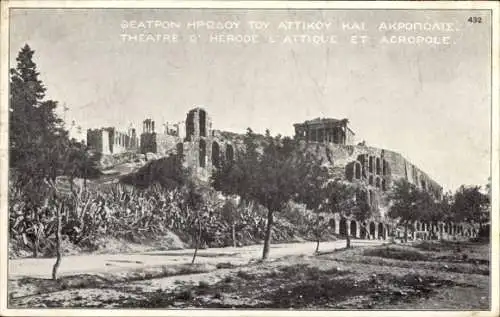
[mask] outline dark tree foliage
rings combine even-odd
[[[390,218],[399,219],[399,223],[404,226],[404,238],[407,242],[407,236],[408,226],[415,221],[420,219],[423,211],[421,203],[422,199],[420,190],[413,184],[404,179],[402,179],[395,182],[389,195],[392,202],[388,215]]]
[[[266,207],[268,211],[263,254],[263,259],[268,258],[274,217],[274,213],[282,210],[285,206],[295,195],[297,191],[297,186],[300,182],[297,176],[296,167],[292,158],[294,143],[290,138],[278,136],[272,137],[268,130],[263,142],[263,148],[259,149],[259,142],[252,130],[248,128],[244,141],[245,147],[244,152],[237,155],[234,161],[224,163],[212,176],[212,184],[214,188],[228,195],[238,195],[245,200],[251,200]]]
[[[456,192],[454,196],[454,201],[451,209],[457,219],[471,223],[475,223],[479,224],[480,228],[489,221],[489,216],[490,199],[488,195],[481,192],[480,186],[466,186],[462,185]]]
[[[29,184],[35,188],[41,186],[48,181],[54,181],[57,176],[65,174],[71,177],[79,177],[86,178],[97,173],[83,145],[69,138],[62,119],[56,114],[57,102],[50,100],[45,100],[46,89],[39,77],[39,73],[33,59],[34,51],[26,44],[18,54],[16,67],[10,70],[9,149],[9,162],[15,186],[23,187]]]
[[[68,142],[68,132],[64,129],[63,122],[55,112],[57,102],[50,100],[44,100],[46,90],[41,81],[35,64],[32,59],[34,51],[26,44],[21,50],[17,58],[17,68],[9,70],[11,74],[10,83],[10,114],[9,119],[10,167],[14,169],[18,176],[18,181],[22,183],[31,182],[41,183],[44,179],[55,179],[61,172],[61,155],[64,151]]]

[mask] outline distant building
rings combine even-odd
[[[331,118],[318,118],[306,121],[302,123],[298,123],[294,124],[295,132],[295,137],[310,142],[319,142],[340,144],[345,145],[349,145],[354,143],[354,139],[355,133],[348,127],[348,119],[344,119],[340,120]]]
[[[105,127],[107,128],[91,129],[87,129],[87,144],[89,148],[100,154],[109,155],[132,151],[137,151],[139,148],[139,141],[136,134],[136,130],[132,128],[129,129],[127,133],[119,131],[113,127]]]

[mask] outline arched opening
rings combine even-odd
[[[342,235],[347,235],[347,220],[344,218],[343,217],[340,221],[339,233]]]
[[[362,165],[366,164],[365,163],[365,155],[363,154],[359,155],[358,155],[357,159],[361,164]]]
[[[226,147],[226,160],[229,161],[233,161],[234,159],[234,150],[232,145],[228,144]]]
[[[381,161],[379,157],[377,157],[376,160],[376,174],[379,175],[381,174]]]
[[[376,233],[376,226],[374,222],[371,222],[369,226],[370,235],[374,237],[375,237]]]
[[[373,173],[374,162],[373,161],[374,157],[372,156],[370,156],[369,159],[369,172],[372,173]]]
[[[354,165],[354,174],[355,178],[359,180],[360,178],[361,180],[361,164],[358,162],[357,161]]]
[[[194,135],[194,111],[190,111],[187,116],[186,123],[186,136],[187,140],[191,140],[193,135]]]
[[[335,218],[334,220],[333,218],[329,220],[329,225],[331,229],[335,234],[336,230],[336,223]]]
[[[199,166],[201,167],[205,167],[206,165],[206,144],[205,140],[201,139],[200,138],[199,147]]]
[[[353,181],[354,176],[356,167],[355,166],[354,162],[352,162],[347,165],[346,164],[345,171],[345,178],[349,181]]]
[[[370,175],[369,178],[369,185],[373,185],[374,181],[373,183],[373,175]]]
[[[387,190],[386,181],[384,178],[381,183],[382,190],[385,191]]]
[[[357,224],[355,220],[351,220],[350,227],[350,233],[352,237],[358,237],[357,234]]]
[[[184,150],[183,143],[178,143],[176,146],[176,151],[178,156],[182,158],[184,155]]]
[[[379,223],[378,226],[378,234],[379,238],[385,239],[384,229],[384,225],[381,223]]]
[[[200,109],[199,112],[199,127],[200,131],[199,132],[201,137],[206,137],[207,135],[206,127],[207,129],[206,122],[206,113],[204,110]]]
[[[382,165],[383,169],[382,173],[385,177],[388,173],[388,162],[385,160],[383,160],[383,165],[382,163],[383,167]]]
[[[381,182],[379,177],[376,177],[375,181],[375,185],[378,189],[379,188],[381,187]]]
[[[424,190],[426,190],[426,184],[425,180],[421,180],[421,188]]]
[[[220,166],[220,148],[218,143],[214,141],[213,143],[212,141],[212,156],[211,154],[212,160],[212,165],[217,168],[221,167]]]
[[[367,237],[368,232],[367,231],[366,226],[362,225],[360,227],[360,238],[362,239],[366,239]]]

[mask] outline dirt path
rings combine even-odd
[[[61,276],[88,273],[106,273],[141,268],[188,263],[191,261],[194,250],[190,249],[183,250],[159,251],[125,254],[110,254],[67,256],[63,258],[59,271]],[[252,259],[260,259],[262,251],[262,245],[254,245],[236,248],[232,247],[224,248],[215,248],[199,250],[196,262],[210,264],[229,262],[236,265],[246,263]],[[55,258],[30,258],[9,260],[9,279],[25,277],[50,278],[51,272]],[[305,242],[303,243],[279,244],[272,245],[270,257],[275,258],[292,255],[312,254],[315,249],[315,242]],[[320,243],[320,251],[329,251],[346,246],[344,240],[325,242]],[[353,240],[351,245],[358,246],[379,245],[385,241],[379,240]]]

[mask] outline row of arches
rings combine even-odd
[[[346,166],[346,176],[349,181],[357,180],[361,180],[367,176],[362,171],[362,165],[359,161],[355,161],[350,164]],[[375,176],[371,174],[367,177],[369,185],[374,186],[383,190],[383,191],[387,190],[387,183],[386,179],[381,176],[375,175]]]
[[[232,145],[228,144],[226,145],[224,155],[222,155],[222,154],[219,143],[213,140],[212,145],[212,150],[211,154],[212,164],[214,167],[219,168],[220,167],[223,160],[230,161],[234,160],[234,149]]]
[[[381,158],[382,157],[371,156],[373,155],[368,156],[367,154],[360,154],[357,159],[360,163],[363,168],[362,167],[363,172],[366,168],[366,164],[367,165],[368,173],[385,176],[389,174],[389,164],[386,160]]]
[[[227,143],[223,152],[218,142],[214,141],[211,144],[211,158],[210,156],[212,166],[219,168],[224,160],[229,161],[234,160],[234,150],[233,145]],[[208,153],[207,142],[205,139],[199,139],[197,150],[198,154],[198,162],[199,166],[203,168],[207,167],[207,160],[208,158],[207,151]],[[180,142],[176,146],[177,155],[184,156],[184,143]]]
[[[413,229],[416,231],[433,232],[451,235],[473,236],[473,235],[477,234],[477,230],[469,225],[461,224],[449,223],[441,222],[432,224],[428,222],[422,222],[416,221],[413,225]]]
[[[354,238],[369,239],[387,239],[388,233],[388,226],[381,222],[377,223],[376,222],[362,223],[358,221],[351,219],[343,218],[339,219],[331,218],[329,222],[330,227],[335,234],[344,235],[348,235]]]

